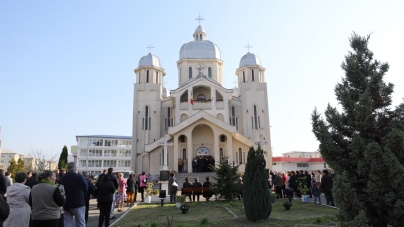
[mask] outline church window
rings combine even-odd
[[[200,36],[200,40],[202,40],[202,34],[198,35]]]
[[[158,79],[159,75],[157,71],[156,73],[156,83],[158,83]]]
[[[149,115],[149,108],[147,105],[145,108],[145,117],[143,119],[143,123],[142,128],[145,130],[150,130],[151,128],[151,119]]]
[[[183,155],[182,153],[183,159],[186,159],[187,157],[186,153],[187,154],[185,147],[184,149],[183,147]]]
[[[139,83],[141,83],[141,72],[139,72]]]
[[[224,155],[223,148],[220,148],[220,154],[219,152],[220,156],[220,161],[223,161],[224,157]]]
[[[192,77],[192,67],[189,67],[189,79],[193,78]]]
[[[243,155],[242,148],[239,148],[239,153],[238,151],[239,158],[238,156],[239,164],[241,164],[243,163],[243,158],[242,160]]]
[[[150,82],[149,81],[149,70],[147,70],[146,83]]]
[[[260,116],[258,116],[258,128],[262,128],[260,126]]]
[[[246,161],[246,154],[247,153],[243,152],[243,162],[245,165]]]
[[[226,136],[225,135],[221,135],[220,138],[220,142],[226,142]]]
[[[243,70],[243,83],[245,83],[245,72]]]
[[[172,126],[170,123],[171,113],[171,109],[172,108],[168,107],[168,111],[167,115],[168,123],[167,122],[168,127]]]
[[[238,131],[238,118],[236,118],[236,128]]]
[[[237,151],[235,157],[236,155],[236,163],[240,162],[238,160],[238,153]]]
[[[164,123],[165,121],[165,131],[167,131],[167,119],[166,117]]]
[[[181,143],[185,143],[186,139],[184,135],[181,135],[179,138]]]
[[[233,126],[235,126],[235,110],[234,106],[231,106],[231,111],[230,124]]]
[[[254,81],[254,70],[252,68],[252,81]]]
[[[208,77],[211,78],[212,78],[212,72],[211,67],[208,67]]]
[[[254,124],[255,122],[254,126],[255,124],[255,129],[258,129],[257,120],[257,116],[256,105],[254,105],[253,109],[254,107]]]
[[[206,96],[203,94],[199,94],[197,97],[197,101],[206,101]]]

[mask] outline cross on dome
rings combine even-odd
[[[152,49],[155,48],[155,47],[150,44],[150,45],[146,47],[150,50],[150,53]]]
[[[201,25],[201,21],[205,20],[204,19],[204,18],[200,16],[200,13],[199,16],[194,20],[198,20],[199,22],[199,27]]]
[[[244,47],[248,49],[248,53],[249,51],[249,49],[253,47],[249,45],[249,42],[247,46]]]

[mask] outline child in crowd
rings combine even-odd
[[[317,197],[319,199],[319,203],[321,206],[321,196],[320,198],[321,193],[319,188],[318,188],[317,184],[313,184],[312,189],[312,194],[314,197],[314,199],[315,205],[317,201]]]

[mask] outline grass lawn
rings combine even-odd
[[[135,207],[122,219],[113,227],[128,227],[159,227],[167,226],[167,215],[173,219],[172,224],[179,227],[208,226],[221,226],[225,227],[244,226],[298,227],[321,226],[335,226],[337,221],[336,215],[339,210],[311,203],[304,203],[299,200],[293,201],[293,205],[288,212],[282,205],[285,200],[277,200],[272,206],[272,210],[271,214],[267,220],[254,223],[247,220],[242,209],[242,201],[236,201],[227,202],[223,201],[217,201],[194,203],[187,203],[190,207],[188,214],[182,214],[180,209],[176,208],[174,204],[165,204],[163,208],[158,204],[140,204]],[[236,219],[227,209],[228,209],[238,216]]]

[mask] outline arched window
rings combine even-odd
[[[147,70],[146,83],[150,82],[149,81],[149,70]]]
[[[242,148],[239,148],[238,156],[240,157],[238,157],[239,163],[240,164],[244,163],[243,162],[243,155]]]
[[[186,153],[187,155],[186,148],[183,148],[182,152],[183,151],[182,157],[183,155],[183,159],[186,159],[187,157]]]
[[[211,78],[212,78],[212,72],[211,67],[208,67],[208,77]]]
[[[139,72],[139,83],[141,83],[141,72]]]
[[[142,120],[142,129],[145,130],[150,130],[151,126],[151,119],[149,115],[149,108],[147,105],[145,108],[145,114],[143,119]]]
[[[197,101],[206,101],[206,96],[203,94],[199,94],[197,97]]]
[[[200,34],[200,38],[198,39],[202,40],[202,34]]]
[[[245,83],[245,72],[243,70],[243,83]]]
[[[189,79],[193,78],[192,77],[192,67],[189,67]]]
[[[157,71],[156,73],[156,83],[158,83],[158,79],[159,75]]]
[[[255,129],[258,129],[257,120],[257,116],[256,105],[253,106],[254,114],[254,119],[255,125]]]
[[[252,68],[252,81],[254,81],[254,70]]]
[[[182,135],[179,137],[180,143],[185,143],[186,141],[186,137],[183,135]]]

